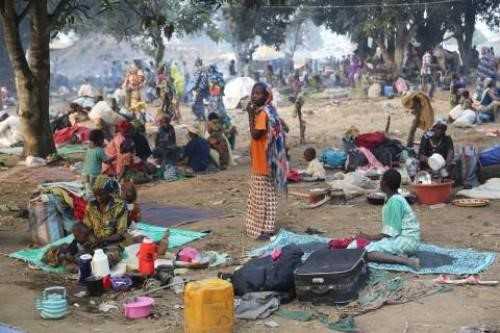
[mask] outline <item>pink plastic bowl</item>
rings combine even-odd
[[[123,306],[124,316],[129,319],[136,319],[148,317],[151,314],[154,303],[154,299],[149,297],[138,297],[126,303]]]

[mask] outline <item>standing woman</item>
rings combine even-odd
[[[278,202],[278,193],[286,191],[287,184],[286,179],[288,168],[285,146],[285,136],[280,119],[276,110],[272,104],[272,93],[269,87],[263,83],[256,83],[252,89],[251,100],[246,109],[249,115],[249,123],[251,138],[250,152],[251,160],[251,172],[246,224],[246,234],[255,239],[268,240],[275,232],[275,225]]]

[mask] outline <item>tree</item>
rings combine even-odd
[[[179,36],[196,32],[203,29],[216,40],[218,36],[216,27],[212,20],[212,14],[219,4],[219,1],[153,0],[122,0],[109,3],[103,15],[94,15],[94,25],[87,24],[79,28],[80,32],[97,31],[114,37],[119,40],[126,39],[134,42],[149,55],[153,58],[157,66],[163,62],[166,48],[166,43],[175,33]]]
[[[316,24],[324,24],[333,31],[342,34],[350,34],[352,41],[365,43],[368,38],[372,38],[376,46],[381,49],[384,62],[394,69],[395,74],[398,74],[404,61],[405,52],[416,33],[419,26],[418,23],[424,20],[425,6],[419,5],[419,1],[407,1],[403,4],[398,0],[385,0],[375,3],[371,1],[336,1],[334,6],[329,6],[331,2],[320,0],[315,4],[326,7],[316,10],[313,16]]]
[[[50,70],[49,47],[51,28],[59,27],[62,22],[70,17],[70,13],[80,7],[77,1],[61,0],[57,1],[37,0],[16,1],[12,0],[0,0],[0,13],[4,35],[5,46],[14,70],[15,82],[19,104],[19,112],[24,140],[24,154],[44,157],[55,152],[55,148],[50,129],[49,116],[49,90]],[[26,54],[23,47],[20,30],[20,24],[26,19],[30,22],[30,46]]]
[[[442,42],[446,32],[451,31],[457,40],[463,63],[468,67],[473,36],[476,21],[479,17],[493,27],[500,23],[500,0],[469,0],[457,1],[444,4],[438,1],[431,1],[423,4],[418,0],[410,0],[402,2],[401,0],[384,0],[377,2],[360,0],[356,1],[337,1],[333,3],[326,0],[316,0],[313,5],[324,6],[314,11],[313,17],[316,24],[324,24],[333,31],[343,34],[349,34],[354,42],[364,42],[369,37],[373,38],[377,47],[381,48],[383,56],[385,62],[393,66],[397,75],[403,62],[405,51],[413,38],[417,39],[424,49],[432,48]]]
[[[447,14],[444,18],[445,27],[452,32],[452,37],[456,38],[463,65],[466,69],[470,69],[473,38],[476,23],[479,17],[491,27],[496,29],[500,24],[500,0],[466,0],[453,3],[446,7],[442,6],[441,12]]]
[[[160,3],[166,5],[166,1],[147,0],[143,1],[126,0],[0,0],[0,17],[4,36],[3,40],[13,69],[18,99],[19,114],[24,138],[24,154],[45,157],[55,152],[55,147],[50,129],[49,114],[50,56],[49,44],[51,39],[64,29],[74,28],[87,29],[85,23],[94,22],[101,17],[111,18],[110,12],[116,10],[117,6],[127,5],[149,4]],[[171,6],[181,2],[188,4],[209,6],[215,6],[219,2],[212,0],[206,1],[170,1]],[[28,49],[26,53],[23,44],[21,30],[23,22],[27,22],[29,27]],[[189,21],[195,26],[199,26],[198,20],[206,20],[208,12]],[[159,22],[141,26],[151,31],[163,25]],[[189,16],[178,16],[179,21],[189,20]],[[127,21],[123,21],[125,31],[128,27]],[[134,16],[127,17],[134,23]],[[167,17],[164,22],[170,22]],[[140,22],[146,23],[146,19]]]
[[[301,1],[288,1],[272,0],[268,1],[260,0],[242,0],[230,2],[223,9],[223,14],[225,21],[224,37],[232,45],[238,56],[238,64],[241,72],[243,64],[251,62],[253,58],[253,54],[260,44],[271,45],[278,48],[284,43],[287,33],[287,27],[299,5]]]

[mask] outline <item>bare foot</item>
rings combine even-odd
[[[411,267],[415,270],[417,271],[420,270],[421,266],[420,265],[420,260],[417,258],[408,258],[407,261],[407,265]]]

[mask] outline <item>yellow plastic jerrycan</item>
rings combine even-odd
[[[234,293],[232,284],[226,281],[219,279],[209,279],[200,281],[188,283],[184,292],[184,333],[229,333],[233,332],[234,320]]]

